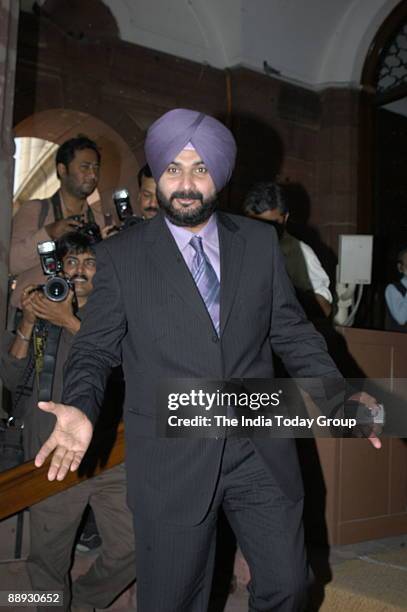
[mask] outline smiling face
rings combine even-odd
[[[157,192],[157,198],[166,215],[174,224],[191,228],[195,228],[204,224],[209,218],[217,206],[217,196],[215,186],[206,166],[197,151],[193,149],[185,149],[170,163],[158,181]]]
[[[99,178],[99,170],[100,166],[98,157],[95,151],[91,149],[76,150],[74,157],[66,167],[64,163],[59,163],[57,167],[59,177],[62,185],[67,192],[73,196],[82,199],[87,197],[96,189]]]
[[[75,293],[78,300],[79,306],[83,305],[89,296],[93,288],[92,282],[96,269],[96,260],[95,255],[91,252],[86,252],[78,254],[69,251],[62,259],[64,273],[74,285],[75,289]]]

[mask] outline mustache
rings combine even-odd
[[[171,194],[170,200],[171,202],[175,199],[185,199],[198,200],[203,201],[203,197],[202,193],[193,191],[176,191]]]
[[[75,275],[70,279],[72,283],[73,282],[76,280],[82,280],[87,281],[89,280],[87,276],[85,275]]]

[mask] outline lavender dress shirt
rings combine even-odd
[[[189,270],[191,271],[192,263],[195,254],[195,250],[189,243],[194,234],[202,238],[203,248],[220,282],[220,263],[218,230],[216,218],[216,214],[212,214],[205,226],[196,234],[187,228],[177,226],[172,223],[165,216],[165,220],[170,231],[175,240]]]

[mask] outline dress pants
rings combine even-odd
[[[214,499],[210,510],[202,523],[192,526],[180,526],[158,521],[150,521],[135,512],[135,526],[137,569],[137,612],[207,612],[212,575],[218,509],[222,506],[250,569],[251,580],[248,586],[249,594],[249,611],[254,612],[300,612],[305,608],[308,583],[308,566],[305,552],[302,520],[303,500],[293,501],[286,497],[272,477],[249,439],[231,437],[226,439],[219,480]]]
[[[136,578],[133,523],[132,516],[126,502],[126,477],[124,465],[121,464],[54,496],[48,498],[30,508],[30,535],[31,543],[27,566],[33,590],[64,591],[64,606],[53,609],[60,610],[69,610],[72,596],[72,604],[101,608],[106,607]],[[72,564],[74,542],[83,513],[88,503],[93,509],[102,544],[98,557],[85,575],[81,576],[73,583],[71,592],[69,572]],[[39,611],[50,609],[45,607],[38,607]]]

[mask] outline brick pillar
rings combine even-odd
[[[19,12],[19,3],[15,0],[0,0],[0,195],[0,304],[0,335],[5,327],[7,298],[8,268],[8,258],[10,237],[12,202],[13,170],[13,163],[14,145],[12,129],[15,72],[17,49],[17,31]],[[0,405],[1,403],[1,388],[0,390]]]
[[[13,169],[14,140],[13,142],[12,126],[14,93],[14,84],[17,47],[17,32],[19,9],[19,3],[14,0],[0,0],[0,191],[1,195],[0,202],[0,215],[1,219],[0,228],[0,321],[1,329],[4,329],[6,310],[8,263],[8,257],[10,236],[12,201]]]

